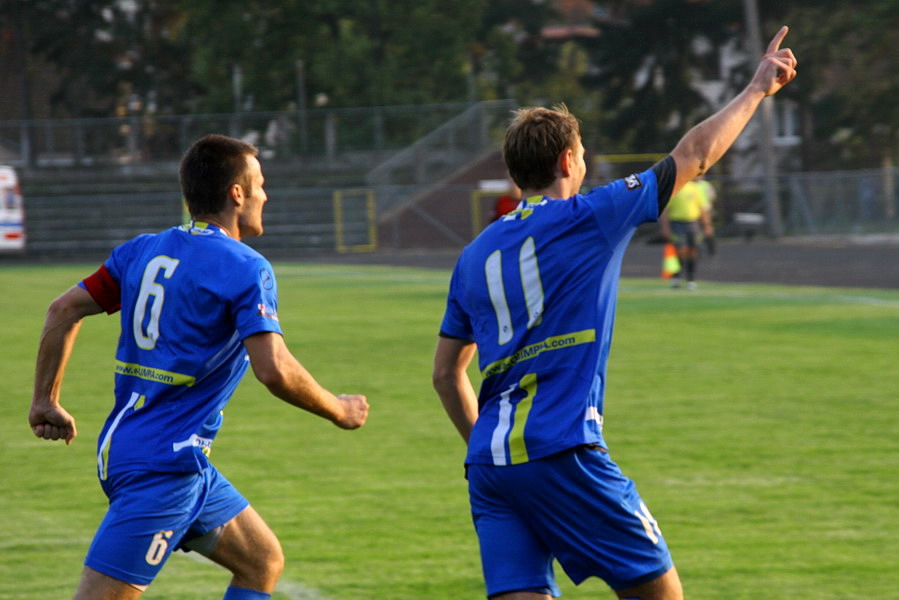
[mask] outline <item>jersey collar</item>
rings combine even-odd
[[[191,220],[190,222],[182,226],[182,229],[193,235],[213,235],[217,233],[230,237],[227,231],[217,225],[208,222]]]

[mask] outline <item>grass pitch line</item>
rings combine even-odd
[[[878,306],[889,308],[899,308],[899,300],[888,297],[878,297],[874,295],[859,295],[838,293],[832,288],[827,288],[822,292],[817,290],[812,286],[797,286],[795,292],[766,290],[753,287],[739,290],[739,286],[763,286],[768,284],[722,284],[713,282],[708,284],[699,291],[687,293],[662,286],[651,288],[622,284],[618,290],[624,294],[638,296],[648,295],[682,299],[701,299],[728,298],[785,301],[796,303],[836,303],[852,305]],[[884,290],[889,293],[894,290]]]
[[[290,600],[334,600],[322,594],[317,590],[308,586],[282,578],[277,585],[272,599],[280,597],[285,597]],[[183,555],[195,562],[211,566],[222,570],[226,570],[224,568],[205,557],[194,552],[183,553]]]
[[[281,579],[277,585],[275,590],[276,594],[284,595],[291,600],[333,600],[323,595],[313,588],[301,584]]]

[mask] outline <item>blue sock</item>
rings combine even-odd
[[[271,600],[271,594],[248,589],[229,586],[222,600]]]

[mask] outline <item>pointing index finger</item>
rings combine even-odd
[[[788,26],[783,26],[775,35],[770,42],[767,49],[766,54],[772,54],[778,51],[783,40],[787,34],[789,30]]]

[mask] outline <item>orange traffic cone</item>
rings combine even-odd
[[[663,279],[668,279],[678,274],[682,268],[677,253],[677,249],[673,243],[668,242],[664,244],[662,267],[661,275]]]

